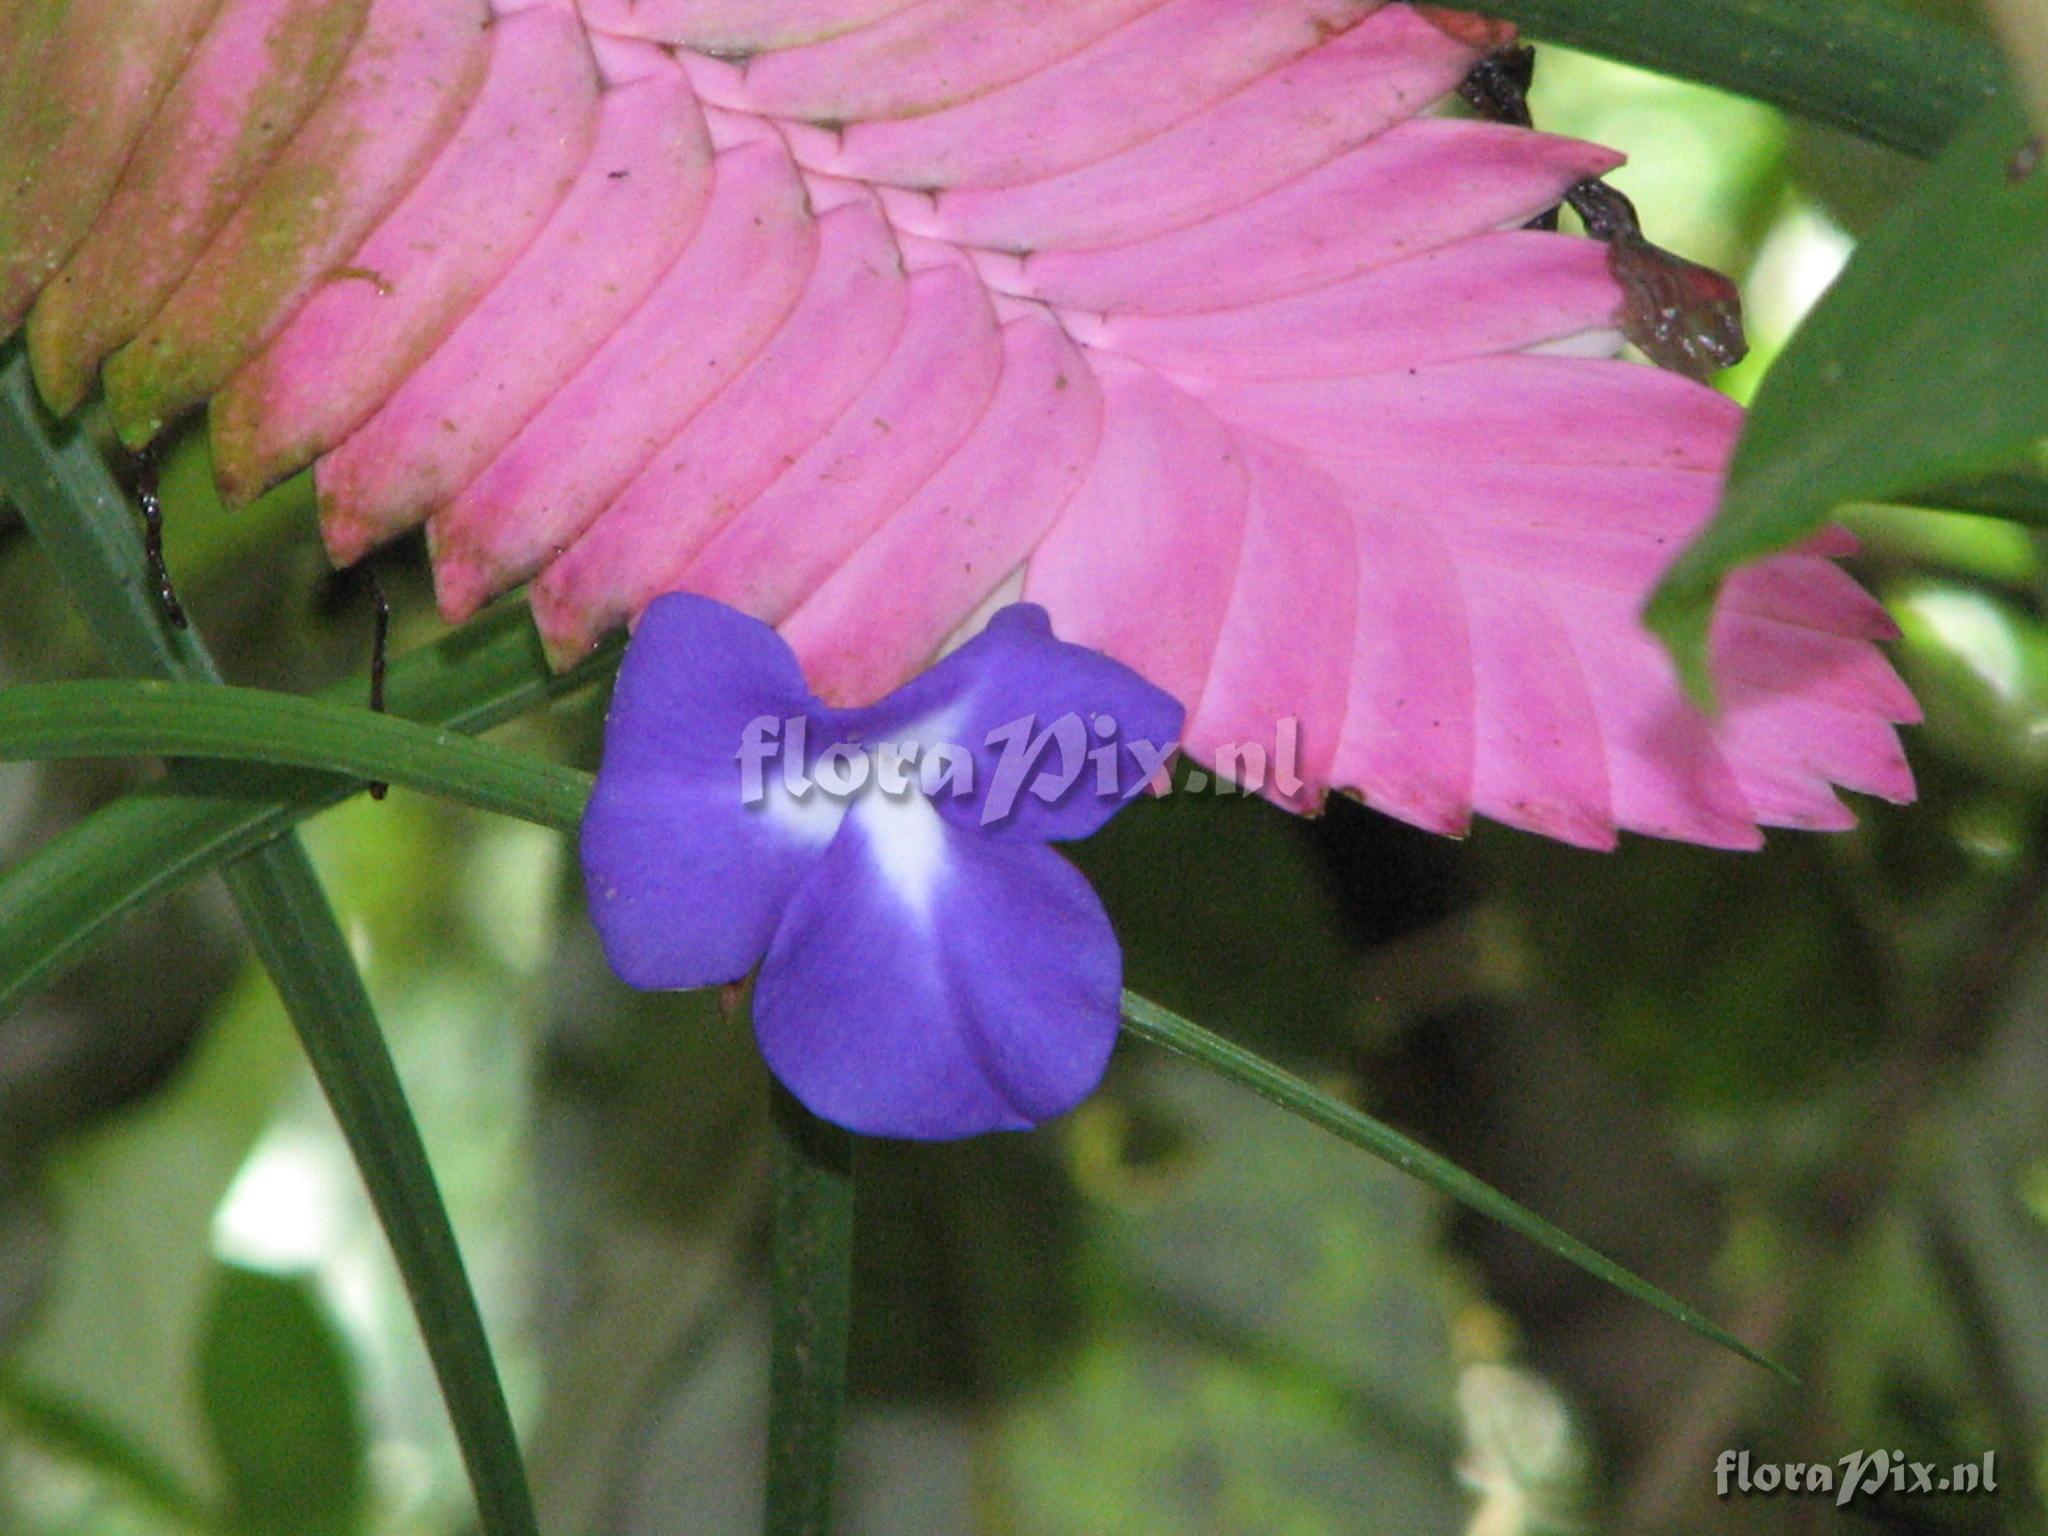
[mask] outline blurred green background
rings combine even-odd
[[[1907,629],[1897,655],[1929,711],[1909,743],[1925,798],[1839,837],[1779,836],[1756,857],[1633,841],[1603,857],[1492,829],[1450,844],[1341,803],[1316,824],[1244,800],[1189,797],[1138,807],[1080,853],[1124,935],[1132,986],[1337,1088],[1733,1328],[1804,1377],[1789,1387],[1269,1107],[1127,1043],[1103,1095],[1040,1133],[943,1148],[866,1149],[844,1525],[851,1532],[1053,1536],[1735,1530],[2048,1531],[2048,657],[2041,540],[2012,525],[1927,509],[1855,509],[1863,574]],[[209,882],[152,911],[0,1032],[0,1536],[457,1536],[468,1494],[405,1300],[338,1136],[217,887]],[[724,1536],[757,1528],[765,1399],[764,1084],[743,1029],[706,997],[637,998],[603,970],[562,839],[397,793],[328,813],[308,833],[378,1000],[464,1244],[528,1445],[547,1536]],[[1535,101],[1542,125],[1621,146],[1652,238],[1745,277],[1756,356],[1725,383],[1741,396],[1913,169],[1887,154],[1713,93],[1549,49]],[[199,442],[172,457],[166,491],[180,591],[239,681],[302,691],[363,672],[371,618],[363,583],[325,570],[301,486],[230,520],[212,499]],[[1714,1459],[1734,1447],[1760,1462],[1824,1462],[1878,1447],[1946,1467],[1995,1454],[1996,1497],[1716,1498]],[[95,654],[21,531],[0,511],[0,682],[90,674]],[[0,861],[21,854],[133,781],[126,769],[0,767]],[[601,699],[584,697],[515,728],[533,748],[592,762]],[[437,633],[417,548],[382,558],[403,647]]]

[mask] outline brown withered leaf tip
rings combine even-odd
[[[1623,334],[1658,366],[1701,380],[1741,362],[1748,353],[1739,290],[1731,279],[1712,269],[1677,256],[1638,235],[1626,235],[1609,242],[1609,266],[1624,292]]]

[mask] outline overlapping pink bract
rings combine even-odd
[[[30,0],[0,22],[0,70],[83,107],[33,144],[18,109],[0,153],[15,198],[0,217],[0,330],[27,310],[38,378],[69,409],[100,367],[122,433],[138,441],[208,397],[222,484],[244,497],[315,460],[324,532],[342,562],[425,521],[450,618],[525,580],[551,652],[566,662],[666,590],[704,592],[779,625],[827,701],[860,704],[893,689],[979,616],[1019,596],[1045,605],[1060,635],[1121,658],[1185,702],[1196,757],[1299,723],[1307,810],[1334,787],[1420,827],[1455,833],[1476,813],[1576,843],[1607,847],[1621,828],[1722,846],[1754,846],[1760,826],[1847,827],[1834,785],[1904,801],[1913,787],[1892,726],[1917,712],[1873,641],[1893,633],[1880,607],[1832,564],[1843,538],[1754,567],[1730,585],[1713,640],[1724,713],[1695,712],[1638,617],[1646,592],[1713,507],[1740,412],[1705,386],[1614,358],[1621,297],[1598,244],[1518,227],[1618,156],[1557,137],[1429,115],[1503,29],[1371,0],[605,0],[489,7],[478,0],[78,0],[48,38]]]

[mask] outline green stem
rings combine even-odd
[[[1320,1091],[1271,1062],[1138,995],[1125,992],[1122,1014],[1127,1032],[1182,1057],[1252,1092],[1422,1181],[1469,1208],[1499,1222],[1722,1347],[1791,1381],[1790,1373],[1719,1327],[1693,1308],[1662,1291],[1441,1156],[1360,1111]]]
[[[1931,156],[1998,91],[2002,70],[1996,47],[1971,31],[1908,11],[1890,0],[1463,0],[1460,6],[1520,23],[1534,39],[1578,47],[1658,72],[1714,85],[1923,157]]]
[[[765,1530],[768,1536],[829,1536],[838,1444],[845,1400],[854,1214],[853,1137],[810,1114],[778,1084],[773,1088],[772,1211],[771,1271],[773,1304]]]
[[[216,773],[190,762],[175,765],[168,779],[103,806],[0,873],[0,993],[0,1019],[108,934],[121,920],[188,880],[265,844],[311,816],[363,790],[366,780],[295,771]],[[399,658],[389,671],[388,704],[394,716],[479,733],[608,675],[618,658],[616,644],[572,672],[556,676],[548,667],[523,605],[506,605],[479,618],[463,629]],[[326,696],[332,703],[362,698],[362,685],[352,681]]]
[[[513,1426],[455,1236],[364,985],[308,856],[296,838],[287,835],[224,870],[229,890],[279,993],[359,1168],[410,1295],[475,1489],[480,1520],[488,1536],[536,1536],[536,1526]],[[221,673],[196,633],[169,625],[148,576],[132,509],[90,442],[52,430],[36,397],[26,358],[17,343],[0,372],[0,479],[111,663],[130,675],[217,684]]]
[[[20,685],[0,691],[0,761],[118,756],[148,756],[254,762],[345,775],[347,781],[374,781],[405,786],[562,831],[578,827],[592,786],[589,774],[439,728],[303,696],[219,685],[99,681]]]

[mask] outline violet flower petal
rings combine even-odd
[[[915,738],[922,746],[945,741],[972,757],[972,792],[933,794],[933,801],[950,821],[1000,839],[1024,841],[1076,840],[1096,831],[1153,778],[1178,742],[1185,713],[1177,699],[1101,652],[1056,639],[1044,608],[1019,602],[997,611],[983,630],[924,673],[872,707],[852,716],[873,739]]]
[[[845,810],[814,790],[799,801],[782,792],[779,767],[771,762],[763,776],[767,797],[745,805],[739,750],[750,723],[763,717],[779,722],[821,714],[786,643],[770,627],[716,602],[692,596],[669,596],[647,609],[621,669],[608,718],[603,763],[582,832],[582,853],[591,913],[612,968],[629,984],[646,989],[682,989],[736,981],[759,961],[798,882],[825,855]]]
[[[849,812],[829,852],[802,882],[771,945],[753,996],[758,1044],[772,1071],[812,1112],[859,1133],[936,1141],[1034,1125],[1072,1108],[1101,1080],[1117,1036],[1122,959],[1107,917],[1084,877],[1052,849],[962,831],[915,793],[903,797],[865,796]]]

